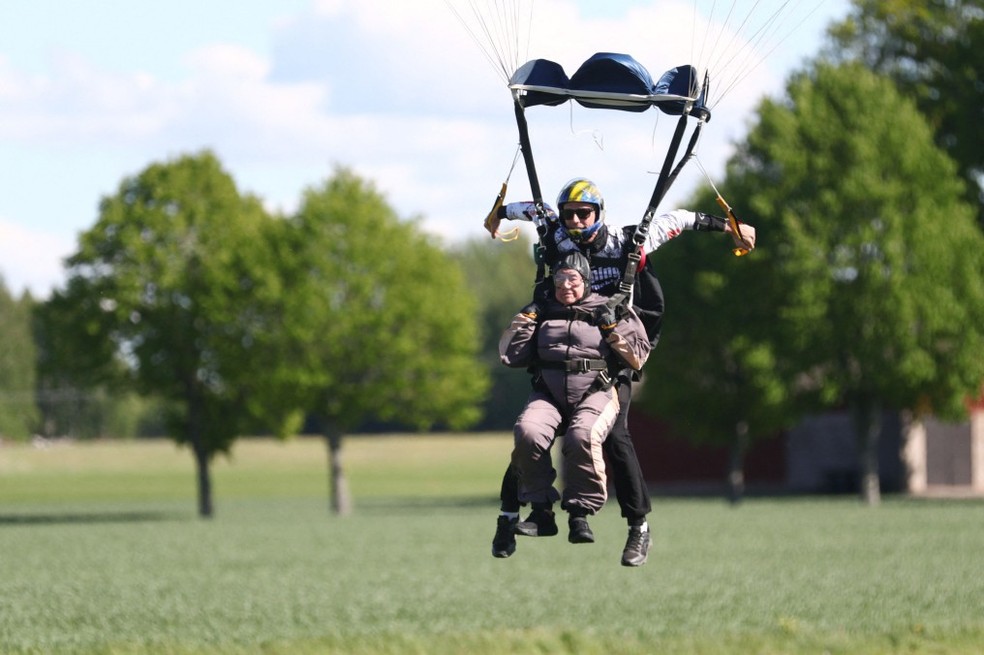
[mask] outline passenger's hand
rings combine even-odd
[[[596,309],[594,313],[594,323],[597,326],[603,337],[607,338],[613,331],[617,323],[617,320],[613,309],[605,305]]]
[[[536,302],[532,302],[520,310],[520,313],[526,316],[531,319],[535,320],[540,313],[540,309]]]

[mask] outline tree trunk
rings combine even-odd
[[[201,420],[201,399],[190,393],[187,399],[188,407],[188,437],[195,458],[197,479],[198,497],[198,508],[200,518],[211,518],[213,514],[213,508],[209,464],[209,454],[205,446]]]
[[[739,504],[743,499],[745,490],[744,459],[748,444],[748,424],[744,421],[739,421],[736,425],[730,455],[728,477],[728,500],[733,505]]]
[[[342,462],[342,442],[343,436],[340,430],[333,427],[326,427],[324,433],[328,449],[329,461],[329,479],[330,511],[338,515],[343,516],[351,514],[352,508],[351,498]]]
[[[213,509],[209,463],[209,459],[207,454],[200,445],[200,443],[196,443],[193,448],[195,454],[198,484],[198,502],[199,516],[202,518],[211,518],[213,515]],[[200,442],[200,437],[195,440]]]
[[[879,437],[881,428],[880,415],[875,403],[862,401],[854,407],[856,436],[858,440],[861,476],[860,481],[860,494],[862,502],[870,506],[876,506],[880,504],[880,481],[878,457],[879,445]]]

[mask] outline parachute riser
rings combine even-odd
[[[533,198],[534,212],[533,221],[539,238],[538,242],[534,247],[534,257],[537,263],[537,283],[545,277],[544,260],[545,241],[549,226],[541,190],[536,170],[525,112],[519,92],[514,92],[514,109],[520,141],[520,145]]]
[[[648,206],[633,235],[634,250],[629,253],[627,263],[619,287],[619,292],[608,305],[614,306],[631,297],[632,290],[652,221],[664,196],[686,163],[691,159],[705,121],[704,117],[699,118],[683,155],[674,168],[673,163],[682,141],[690,111],[689,105],[679,120],[663,165]]]

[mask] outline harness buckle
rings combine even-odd
[[[580,358],[576,359],[567,360],[565,368],[568,373],[586,373],[595,370],[599,370],[599,366],[596,365],[596,361],[591,359]]]

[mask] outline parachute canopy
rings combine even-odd
[[[531,60],[519,67],[509,79],[509,87],[525,107],[540,105],[557,106],[572,99],[586,108],[613,109],[642,112],[654,107],[667,114],[682,115],[690,104],[690,114],[706,121],[710,118],[696,69],[688,64],[667,71],[654,83],[648,70],[630,55],[615,53],[597,53],[581,65],[569,78],[561,65],[546,59]]]

